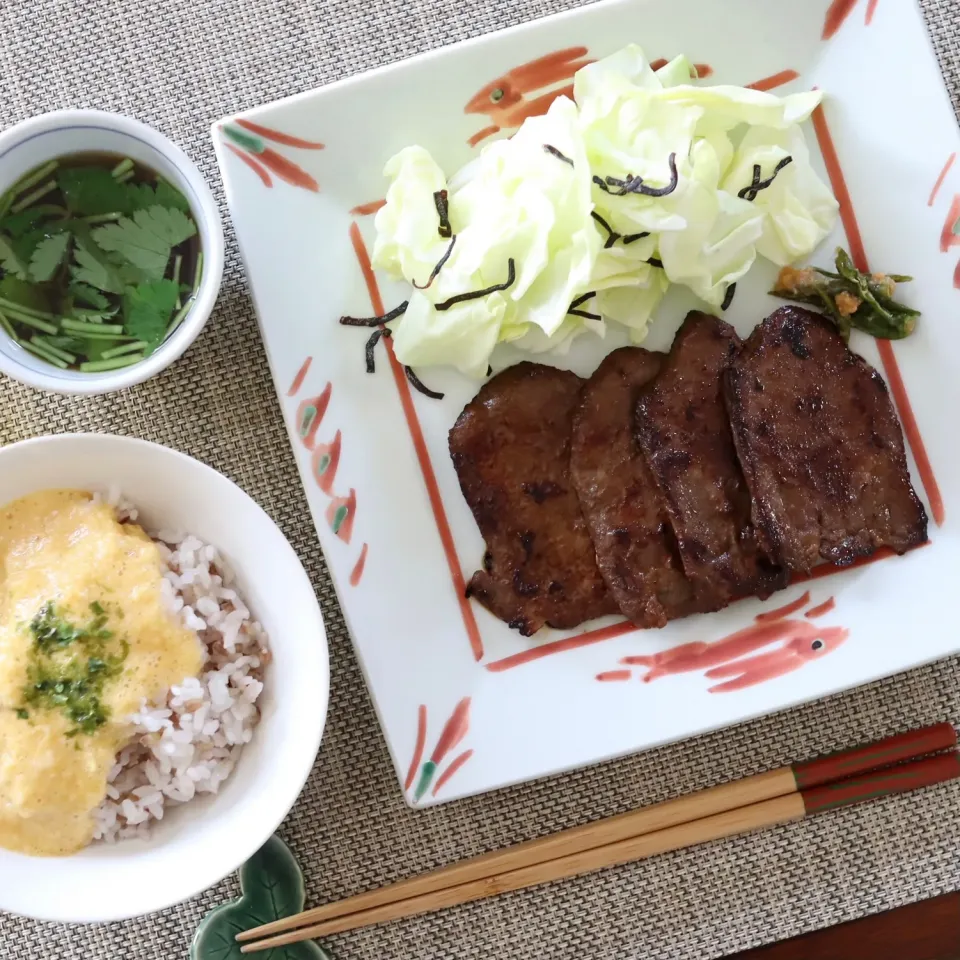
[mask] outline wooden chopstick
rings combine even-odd
[[[890,737],[868,745],[792,765],[620,815],[498,851],[491,852],[433,872],[303,912],[238,934],[237,941],[259,941],[244,948],[244,952],[267,948],[277,942],[258,939],[302,927],[322,924],[340,917],[355,916],[389,905],[544,864],[558,861],[593,849],[607,848],[622,841],[664,831],[691,822],[755,806],[859,774],[952,747],[957,745],[957,735],[951,724],[943,723]],[[318,934],[306,933],[297,940]]]
[[[245,944],[240,952],[247,953],[425,913],[540,884],[568,878],[698,844],[800,819],[827,810],[854,804],[879,797],[909,791],[960,777],[960,753],[951,751],[856,777],[779,797],[546,862],[408,899],[394,902]]]

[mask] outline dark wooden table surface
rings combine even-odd
[[[960,960],[960,891],[790,940],[738,954],[727,960]]]

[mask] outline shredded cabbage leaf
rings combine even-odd
[[[781,169],[770,186],[757,194],[753,204],[764,212],[763,233],[757,244],[758,253],[782,267],[809,255],[832,230],[837,220],[839,205],[831,191],[817,175],[810,164],[810,156],[803,130],[796,126],[781,130],[763,127],[752,128],[745,134],[723,183],[723,189],[736,193],[752,182],[754,167],[760,167],[762,178],[769,178],[780,164],[790,157],[790,163]]]
[[[527,119],[511,138],[494,142],[449,179],[423,147],[409,147],[389,160],[383,172],[390,181],[384,208],[377,213],[373,265],[415,286],[405,313],[390,324],[397,358],[409,366],[451,365],[474,377],[484,377],[495,345],[508,342],[531,352],[564,351],[583,333],[604,337],[608,320],[626,327],[633,342],[641,342],[669,285],[683,284],[718,313],[730,289],[762,256],[782,266],[808,256],[837,223],[838,203],[813,168],[801,125],[822,100],[820,91],[779,96],[746,88],[697,85],[694,64],[681,55],[655,71],[639,46],[629,45],[614,55],[584,67],[574,76],[574,101],[559,96],[545,115]],[[446,190],[452,237],[440,237],[436,195]]]

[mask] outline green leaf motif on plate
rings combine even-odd
[[[234,936],[242,931],[299,913],[303,910],[305,897],[302,873],[289,847],[274,834],[239,870],[241,895],[239,899],[215,908],[203,920],[195,933],[190,950],[190,960],[247,960]],[[330,960],[328,953],[312,940],[261,951],[257,956],[265,960]]]

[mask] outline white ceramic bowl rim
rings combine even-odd
[[[0,349],[0,371],[31,386],[60,393],[95,394],[118,390],[143,382],[176,361],[196,339],[213,310],[221,285],[224,261],[224,237],[219,211],[210,189],[197,167],[177,144],[158,131],[133,118],[98,110],[60,110],[46,113],[20,122],[0,133],[0,161],[22,146],[41,137],[60,132],[83,130],[120,134],[163,156],[176,168],[183,181],[175,185],[185,193],[201,234],[201,248],[204,254],[203,273],[195,302],[177,329],[146,359],[129,367],[97,374],[81,374],[75,371],[61,371],[54,367],[40,369],[24,366]],[[0,192],[9,185],[0,182]]]
[[[126,840],[113,844],[96,843],[74,856],[62,858],[26,857],[0,848],[0,909],[47,921],[91,923],[120,920],[157,911],[193,896],[235,870],[265,842],[291,809],[312,769],[324,730],[329,694],[329,663],[325,632],[315,592],[293,548],[267,514],[231,480],[183,453],[147,441],[104,434],[67,434],[28,440],[0,449],[0,505],[33,490],[57,487],[104,490],[114,482],[141,509],[149,526],[161,520],[180,525],[222,549],[255,616],[267,629],[273,655],[261,701],[262,721],[220,792],[169,810],[149,841]]]

